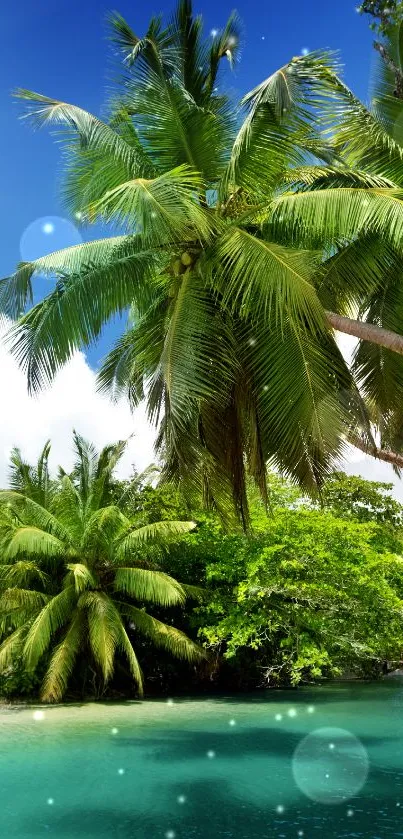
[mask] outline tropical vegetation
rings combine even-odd
[[[157,604],[165,608],[184,603],[191,590],[156,567],[147,551],[149,543],[171,539],[192,529],[194,522],[164,521],[137,528],[108,496],[113,472],[123,453],[125,443],[106,447],[98,454],[94,447],[75,434],[76,463],[70,475],[61,469],[57,480],[50,480],[48,464],[50,446],[46,444],[35,468],[25,464],[18,450],[14,450],[11,460],[11,488],[0,493],[1,596],[0,607],[2,643],[0,647],[0,671],[5,672],[22,661],[25,672],[35,674],[40,664],[46,663],[41,692],[43,701],[62,700],[78,659],[86,659],[87,669],[92,663],[93,682],[104,688],[112,676],[117,656],[125,658],[136,692],[143,693],[143,676],[133,643],[138,633],[144,634],[156,645],[164,648],[171,654],[192,662],[203,658],[203,651],[182,632],[146,612],[143,603]]]
[[[374,678],[403,659],[403,507],[390,495],[390,486],[336,473],[325,482],[321,507],[273,472],[267,476],[272,508],[268,514],[252,484],[247,485],[252,527],[249,533],[225,530],[218,516],[201,508],[190,510],[188,501],[175,486],[157,483],[155,467],[122,482],[113,474],[123,450],[122,442],[106,448],[100,453],[75,434],[76,465],[69,475],[62,468],[54,478],[49,475],[50,444],[46,444],[35,467],[25,462],[18,450],[12,451],[9,488],[0,492],[0,695],[38,697],[48,702],[81,697],[125,697],[146,694],[287,686],[343,675]]]

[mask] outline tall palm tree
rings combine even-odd
[[[203,658],[204,652],[181,631],[158,620],[144,610],[144,602],[166,607],[183,604],[190,590],[150,563],[148,544],[163,541],[189,531],[195,526],[193,522],[162,522],[135,529],[129,519],[114,505],[103,506],[103,496],[113,468],[123,451],[122,443],[105,448],[98,456],[93,446],[75,434],[77,461],[72,477],[61,471],[59,485],[47,508],[31,497],[15,490],[5,490],[0,493],[0,541],[2,551],[0,609],[3,640],[0,649],[0,670],[4,671],[21,657],[28,671],[35,671],[46,655],[48,659],[41,695],[43,701],[52,702],[62,700],[78,659],[92,660],[104,686],[111,679],[117,654],[125,658],[137,690],[141,695],[143,687],[142,673],[133,645],[133,633],[139,632],[174,656],[191,661]]]
[[[150,420],[159,424],[158,447],[164,452],[164,476],[184,481],[228,517],[233,508],[247,527],[248,519],[245,483],[246,463],[265,497],[265,472],[268,459],[313,493],[343,451],[345,426],[351,423],[351,404],[359,399],[355,384],[336,344],[315,285],[319,252],[290,246],[279,225],[268,221],[268,213],[277,218],[275,201],[290,182],[290,169],[296,168],[320,160],[325,168],[335,153],[314,129],[312,103],[324,96],[327,64],[323,57],[295,58],[244,98],[237,116],[232,100],[222,92],[219,71],[221,60],[237,61],[240,29],[235,15],[206,43],[202,38],[202,19],[193,17],[190,0],[181,0],[167,27],[154,17],[145,35],[139,38],[118,14],[111,17],[114,44],[123,56],[124,78],[111,104],[110,122],[105,123],[80,108],[26,91],[18,93],[28,104],[28,114],[36,123],[59,126],[67,143],[68,168],[64,194],[69,210],[85,223],[101,219],[124,230],[121,234],[60,251],[22,266],[2,284],[1,309],[12,319],[20,316],[32,299],[32,278],[37,273],[56,275],[55,289],[40,303],[21,316],[11,335],[11,345],[34,391],[49,382],[75,349],[96,339],[106,321],[117,312],[129,311],[128,328],[104,362],[99,377],[100,388],[116,395],[127,392],[134,406],[146,395]]]

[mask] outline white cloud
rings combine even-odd
[[[83,353],[76,353],[72,360],[60,371],[51,387],[36,397],[28,396],[25,376],[2,342],[0,334],[0,391],[3,397],[0,413],[0,487],[6,486],[9,452],[14,445],[20,447],[25,458],[34,463],[46,439],[51,439],[52,445],[50,464],[53,471],[59,464],[68,470],[72,464],[72,432],[73,428],[100,448],[105,444],[134,435],[130,441],[117,473],[120,477],[128,477],[133,463],[140,471],[154,460],[153,446],[155,431],[148,423],[143,405],[132,414],[126,402],[114,404],[96,392],[96,376],[87,363]],[[394,483],[394,496],[403,502],[403,483],[397,478],[389,465],[375,460],[350,447],[346,460],[339,466],[350,474],[360,475],[368,479]],[[342,350],[346,357],[351,353],[354,340],[344,335],[340,342]]]
[[[375,459],[371,456],[365,455],[359,450],[349,445],[346,458],[340,463],[340,468],[348,474],[360,476],[368,480],[394,484],[393,494],[399,501],[403,502],[403,482],[396,475],[390,465]],[[336,341],[347,363],[351,364],[355,348],[359,341],[353,336],[336,332]]]
[[[344,333],[336,332],[335,334],[336,342],[348,365],[350,365],[352,361],[354,351],[359,341],[353,336]]]
[[[403,504],[403,481],[396,476],[391,465],[364,454],[357,449],[349,446],[347,457],[341,462],[340,467],[346,474],[360,476],[371,481],[381,482],[393,484],[393,496]]]
[[[31,462],[35,461],[45,441],[51,438],[52,444],[50,463],[52,471],[60,464],[68,470],[72,464],[72,432],[73,428],[100,448],[105,444],[134,435],[130,440],[117,472],[121,478],[130,475],[132,463],[141,471],[154,460],[153,445],[155,430],[148,424],[144,408],[139,408],[132,414],[126,401],[115,404],[96,392],[96,375],[87,364],[83,353],[76,353],[70,362],[60,371],[51,387],[35,397],[28,396],[25,376],[0,340],[0,391],[2,395],[2,403],[0,413],[0,487],[6,485],[9,453],[13,445],[21,448],[24,457]]]

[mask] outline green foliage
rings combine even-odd
[[[373,20],[370,25],[371,28],[384,35],[390,32],[391,27],[395,26],[401,20],[403,13],[403,3],[399,0],[372,0],[365,0],[357,9],[360,14],[368,14]]]
[[[401,505],[392,495],[393,484],[389,484],[371,481],[355,476],[349,476],[340,472],[331,476],[325,483],[322,494],[324,506],[329,509],[337,516],[353,518],[361,522],[374,522],[379,524],[390,525],[395,528],[400,528],[403,523],[403,510]]]
[[[134,631],[144,634],[171,654],[193,662],[204,657],[203,650],[183,633],[145,613],[143,603],[157,604],[165,608],[185,604],[187,590],[173,578],[156,567],[148,548],[149,544],[163,545],[194,528],[193,522],[171,520],[148,523],[139,528],[117,506],[110,503],[115,487],[113,473],[125,447],[122,442],[104,448],[101,453],[75,433],[76,462],[71,476],[60,468],[58,480],[52,483],[52,493],[42,494],[43,506],[30,496],[37,495],[37,472],[28,467],[18,471],[19,488],[0,492],[0,543],[4,560],[0,568],[0,670],[5,685],[4,692],[13,692],[22,672],[21,692],[35,685],[38,671],[42,674],[41,698],[47,702],[60,701],[83,661],[92,666],[99,689],[104,689],[112,678],[116,658],[123,655],[139,694],[143,688],[143,677],[132,643]]]
[[[241,650],[256,658],[269,686],[284,683],[295,685],[300,682],[338,674],[348,667],[357,672],[368,662],[379,663],[384,659],[400,659],[403,647],[403,601],[401,597],[403,578],[403,558],[381,548],[377,525],[338,518],[329,512],[303,508],[296,510],[277,510],[259,535],[251,539],[230,540],[226,552],[222,552],[206,565],[206,577],[215,590],[208,605],[200,607],[201,626],[200,633],[210,647],[220,649],[226,658],[236,658]]]
[[[180,487],[157,483],[155,467],[123,483],[109,477],[106,506],[90,513],[79,556],[73,545],[68,559],[44,554],[32,559],[17,557],[0,566],[2,645],[0,649],[1,689],[3,696],[33,695],[42,681],[42,696],[61,696],[72,689],[79,692],[83,678],[99,693],[105,681],[122,695],[131,695],[131,680],[141,681],[140,661],[145,667],[148,692],[189,691],[215,687],[230,689],[296,684],[337,676],[347,671],[366,678],[379,674],[386,660],[400,662],[403,651],[403,538],[401,505],[390,495],[390,486],[335,472],[323,487],[321,507],[303,496],[297,488],[273,472],[267,475],[270,508],[266,509],[252,481],[247,489],[253,532],[225,531],[216,513],[190,512],[199,525],[177,540],[175,523],[189,508]],[[56,532],[63,543],[69,528],[19,493],[4,493],[4,499],[12,499],[19,517],[37,515],[47,531]],[[126,521],[132,521],[131,562],[120,547],[127,537],[115,539]],[[207,660],[191,670],[186,663],[198,654],[192,637],[207,646]],[[82,488],[72,499],[82,498],[85,482],[77,466],[73,486]],[[94,452],[92,478],[86,489],[88,500],[98,461]],[[65,511],[80,534],[72,512],[70,495]],[[5,524],[10,508],[6,507],[0,532],[10,538]],[[172,662],[172,655],[181,656],[184,664]],[[155,540],[163,522],[163,539]],[[82,456],[92,448],[81,446]],[[154,538],[144,543],[145,534]],[[66,475],[61,478],[66,491]]]
[[[1,698],[10,699],[16,698],[35,699],[39,692],[42,679],[40,673],[32,673],[27,671],[22,661],[17,661],[1,673],[0,678],[0,694]]]
[[[179,548],[171,547],[167,561],[172,572],[181,577],[190,572],[192,582],[207,589],[205,597],[187,618],[193,632],[198,625],[200,635],[222,663],[216,678],[222,686],[241,687],[274,686],[337,676],[347,671],[365,677],[379,674],[386,659],[399,662],[402,656],[402,581],[403,559],[402,507],[390,494],[390,486],[336,473],[323,485],[322,507],[315,507],[291,485],[276,475],[268,474],[271,508],[268,516],[252,487],[249,499],[254,532],[248,536],[225,533],[217,520],[204,517],[195,533],[188,536]]]

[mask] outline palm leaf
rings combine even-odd
[[[97,553],[100,550],[106,555],[113,551],[113,543],[119,536],[131,526],[130,522],[121,512],[117,506],[107,506],[96,510],[91,514],[86,523],[84,532],[82,538],[82,546],[83,550]]]
[[[22,555],[35,557],[44,556],[50,558],[54,558],[64,556],[67,547],[54,535],[38,528],[30,526],[22,526],[16,528],[12,537],[9,541],[5,553],[5,559],[11,559]]]
[[[24,560],[20,560],[10,565],[1,564],[0,569],[0,579],[6,584],[10,586],[26,586],[34,580],[39,580],[44,586],[49,581],[49,577],[35,562]]]
[[[55,633],[67,623],[70,618],[72,609],[75,603],[76,598],[74,586],[69,585],[47,603],[35,619],[27,634],[24,646],[24,659],[29,670],[34,670],[43,654],[48,648]]]
[[[118,559],[128,557],[139,548],[142,544],[150,542],[164,542],[168,540],[191,531],[197,526],[194,522],[169,521],[162,521],[160,522],[151,523],[136,529],[119,539],[116,545],[116,555]]]
[[[124,182],[104,194],[94,207],[94,213],[102,212],[108,220],[115,219],[125,224],[132,230],[141,231],[145,243],[150,245],[162,243],[170,239],[207,238],[210,232],[210,225],[206,213],[195,200],[195,195],[202,190],[202,182],[200,176],[185,165],[181,165],[151,180],[142,178]]]
[[[76,593],[80,594],[88,588],[96,587],[96,582],[93,575],[88,567],[81,563],[70,563],[66,565],[68,569],[72,574]]]
[[[186,598],[186,594],[181,584],[168,575],[163,572],[139,568],[123,568],[117,569],[114,580],[114,587],[117,591],[121,591],[128,594],[136,599],[156,603],[162,606],[168,606],[185,603]]]
[[[49,596],[45,593],[17,587],[13,587],[5,589],[0,597],[0,605],[2,616],[23,617],[24,621],[28,618],[35,617],[38,612],[49,602]]]
[[[85,243],[60,250],[28,263],[22,263],[15,274],[0,281],[0,309],[7,317],[16,318],[21,314],[28,302],[32,302],[32,291],[31,280],[34,275],[54,275],[64,280],[82,278],[86,278],[88,287],[94,282],[98,286],[101,281],[106,280],[110,271],[114,270],[115,282],[115,299],[129,282],[126,271],[134,272],[138,262],[143,270],[148,259],[152,264],[156,254],[144,254],[141,239],[136,236],[117,236]],[[117,304],[124,309],[133,297],[126,298],[124,303]],[[144,283],[139,283],[140,275],[136,274],[137,288],[144,288]],[[130,287],[134,289],[135,283],[131,278]]]
[[[224,303],[243,315],[247,315],[254,319],[263,315],[272,317],[281,325],[285,317],[298,322],[305,318],[311,329],[323,331],[324,325],[323,313],[312,282],[313,273],[317,263],[316,255],[308,252],[296,251],[259,238],[246,230],[236,227],[231,227],[218,244],[218,255],[223,265],[222,278],[218,287],[223,296]]]
[[[152,643],[167,650],[172,655],[180,659],[186,660],[190,662],[199,661],[205,658],[206,654],[204,650],[190,639],[181,631],[158,620],[142,610],[124,603],[121,608],[124,613],[135,625],[140,632],[150,638]]]
[[[299,193],[281,195],[272,202],[268,211],[260,216],[261,220],[266,219],[270,224],[270,230],[275,235],[286,236],[305,246],[330,248],[336,245],[342,240],[349,240],[363,232],[379,234],[398,249],[403,230],[403,205],[402,196],[399,190],[373,188],[369,189],[347,187],[307,191]]]
[[[81,264],[81,273],[67,276],[57,282],[55,290],[23,317],[9,333],[8,340],[20,364],[27,372],[30,388],[35,391],[52,379],[60,367],[84,344],[91,344],[99,335],[104,324],[114,315],[127,309],[137,297],[142,298],[145,282],[153,264],[153,260],[148,253],[139,253],[130,257],[124,255],[120,257],[117,249],[101,247],[97,265],[86,267]],[[57,261],[49,259],[49,270],[53,270],[66,258],[65,269],[69,264],[69,255],[60,253]],[[113,261],[102,262],[103,251]],[[134,245],[134,236],[131,241]]]
[[[18,492],[7,490],[0,490],[0,508],[6,509],[12,513],[18,521],[23,522],[42,530],[47,531],[59,540],[68,544],[70,540],[69,530],[61,523],[57,516],[43,507],[31,498]]]
[[[63,697],[67,687],[69,678],[73,671],[75,662],[79,654],[82,650],[85,639],[85,619],[82,611],[77,609],[73,615],[66,633],[63,639],[54,651],[50,660],[43,682],[41,692],[41,699],[45,702],[59,702]]]
[[[138,157],[135,149],[110,127],[88,112],[74,105],[62,102],[25,89],[18,89],[15,95],[27,103],[25,117],[35,126],[54,125],[64,130],[70,140],[72,134],[78,133],[83,148],[102,152],[106,159],[119,162],[124,166],[128,175],[134,177],[137,173],[142,171],[143,156]]]
[[[140,696],[143,696],[143,679],[141,669],[138,660],[126,631],[122,622],[118,639],[118,648],[123,652],[127,659],[132,677],[136,684]],[[121,605],[119,604],[117,608],[121,608]]]
[[[115,650],[121,636],[122,629],[120,616],[113,602],[103,591],[86,591],[81,596],[78,603],[79,607],[87,611],[89,631],[89,641],[93,655],[102,672],[105,683],[111,677],[113,670]]]

